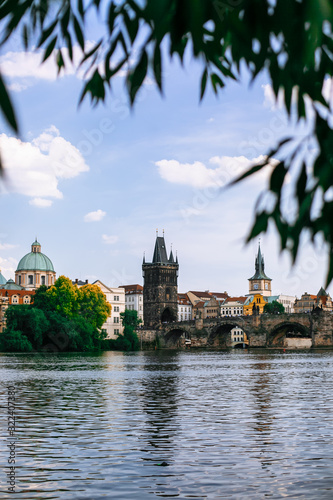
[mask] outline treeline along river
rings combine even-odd
[[[303,499],[333,498],[333,351],[286,352],[257,350],[245,351],[159,351],[128,354],[109,352],[98,354],[0,354],[1,406],[6,409],[1,416],[1,498],[38,499],[151,499],[155,498],[236,499],[292,498]],[[14,441],[15,475],[8,476],[11,448],[7,444]],[[14,411],[16,420],[15,432],[9,435],[8,410]],[[9,387],[14,387],[15,405],[9,404]],[[15,482],[14,493],[8,491],[9,477]]]

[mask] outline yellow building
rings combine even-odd
[[[257,294],[249,296],[243,307],[243,315],[261,314],[263,313],[264,307],[268,302],[268,301],[262,294],[258,293]]]

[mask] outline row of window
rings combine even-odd
[[[29,285],[33,285],[34,283],[34,277],[33,275],[29,275],[27,276],[28,280],[27,284]],[[46,276],[42,275],[43,276],[40,276],[41,281],[41,285],[46,285]],[[22,277],[20,274],[18,277],[18,283],[21,287],[22,281]]]
[[[134,296],[126,296],[126,300],[129,302],[134,302],[135,298]],[[139,296],[139,301],[141,302],[142,300],[142,296]]]
[[[185,308],[181,307],[181,312],[190,312],[191,308],[189,307],[183,307]]]
[[[19,304],[19,297],[15,295],[13,295],[11,301],[12,304]],[[24,296],[23,299],[23,303],[25,304],[29,304],[30,302],[30,297],[28,296]]]
[[[242,313],[242,309],[232,309],[222,308],[221,313],[223,315],[241,315]]]

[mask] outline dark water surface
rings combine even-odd
[[[66,354],[28,355],[0,355],[0,382],[2,414],[0,423],[1,439],[1,498],[40,499],[152,499],[156,498],[205,499],[304,499],[333,498],[333,352],[310,352],[234,351],[145,352],[136,354],[106,353],[95,355]],[[7,384],[15,385],[16,394],[16,494],[7,493],[6,475],[9,457],[7,419]]]

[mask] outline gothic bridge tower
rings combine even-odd
[[[162,323],[176,321],[178,309],[177,298],[178,287],[177,283],[178,277],[178,258],[173,258],[172,248],[168,259],[164,237],[159,237],[157,233],[153,258],[151,263],[145,262],[144,256],[142,267],[144,281],[143,292],[144,318],[144,326],[150,328],[158,327]]]

